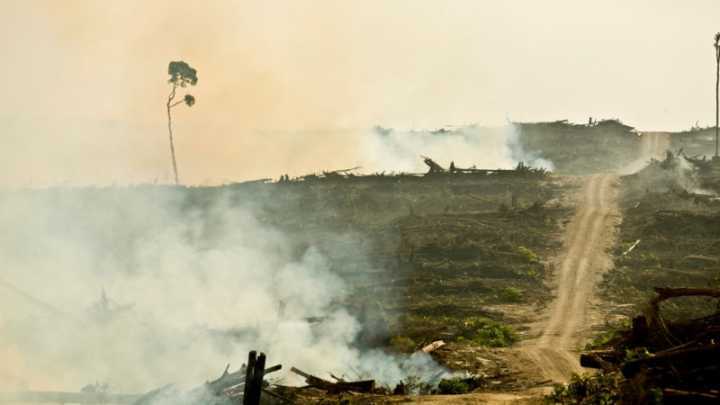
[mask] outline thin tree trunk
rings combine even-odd
[[[715,135],[716,139],[715,146],[715,157],[718,158],[719,125],[720,117],[720,46],[716,44],[716,118]]]
[[[175,184],[179,184],[179,179],[176,161],[174,145],[172,128],[171,109],[173,107],[172,102],[175,96],[177,87],[174,83],[166,105],[167,106],[168,126],[170,147],[173,169]]]

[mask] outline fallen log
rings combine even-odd
[[[687,261],[691,261],[702,262],[710,264],[720,264],[720,258],[718,257],[713,256],[695,255],[687,255],[689,256],[685,256],[683,260]]]
[[[592,352],[582,353],[580,357],[580,366],[587,368],[601,369],[604,371],[610,371],[616,368],[613,364],[619,360],[619,354],[614,351],[594,351]]]
[[[700,392],[690,391],[668,388],[662,390],[663,396],[663,403],[668,404],[717,404],[720,400],[720,396],[718,393]]]
[[[632,326],[630,330],[623,331],[610,342],[611,349],[586,352],[580,356],[581,366],[602,369],[604,375],[623,376],[624,380],[615,389],[619,390],[620,397],[626,396],[634,398],[640,393],[648,393],[655,389],[663,393],[663,403],[674,404],[697,403],[720,403],[720,316],[720,312],[696,319],[665,320],[660,313],[660,305],[663,301],[678,297],[703,297],[720,298],[720,289],[708,288],[655,288],[657,295],[649,301],[649,309],[645,315],[640,315],[632,319]]]
[[[421,156],[424,162],[429,168],[428,174],[446,173],[446,170],[432,159],[428,157],[424,156]]]
[[[350,168],[328,171],[323,171],[323,175],[327,176],[326,177],[335,175],[339,175],[353,171],[357,170],[361,168],[360,166]]]
[[[309,386],[333,393],[348,392],[348,391],[364,393],[371,392],[374,390],[375,380],[364,380],[348,382],[349,381],[339,381],[334,383],[307,373],[294,367],[291,367],[290,371],[305,378],[305,381]]]
[[[644,368],[657,367],[670,367],[687,369],[698,368],[716,364],[720,361],[720,345],[716,344],[709,344],[700,347],[660,352],[651,357],[634,360],[624,363],[621,369],[622,373],[627,377],[631,377]]]

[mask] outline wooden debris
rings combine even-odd
[[[641,241],[642,240],[638,239],[622,254],[622,256],[626,256],[630,253],[638,246]]]
[[[432,159],[426,156],[420,156],[422,157],[424,162],[429,168],[429,170],[427,174],[431,174],[446,173],[446,169],[441,166]]]
[[[664,319],[660,311],[660,303],[667,300],[682,297],[707,297],[720,299],[720,289],[706,288],[656,288],[656,296],[649,303],[646,313],[633,319],[632,329],[621,334],[607,350],[594,351],[583,353],[579,359],[583,367],[602,369],[604,373],[614,373],[625,378],[628,383],[620,385],[622,391],[627,388],[628,392],[621,392],[619,396],[642,394],[640,398],[645,398],[652,389],[663,393],[663,403],[720,403],[720,312],[702,318],[671,321]]]
[[[446,345],[446,343],[442,340],[437,340],[425,346],[420,350],[425,353],[430,353]]]
[[[338,382],[332,382],[307,373],[294,367],[291,367],[290,371],[305,378],[305,382],[310,386],[316,388],[332,393],[349,392],[356,392],[365,393],[372,392],[375,387],[375,380],[364,380],[348,382],[337,378]]]
[[[697,255],[689,255],[684,258],[684,260],[689,261],[704,262],[702,263],[709,264],[720,264],[720,257],[711,256]]]

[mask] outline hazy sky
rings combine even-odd
[[[177,146],[182,178],[189,183],[216,182],[350,166],[362,160],[354,132],[314,131],[375,126],[429,127],[476,122],[491,125],[504,123],[506,118],[523,121],[566,119],[583,122],[592,117],[617,117],[643,130],[680,129],[714,122],[714,65],[713,34],[720,29],[720,1],[627,0],[461,1],[129,1],[2,1],[0,20],[1,83],[4,95],[0,100],[0,184],[101,183],[167,180],[170,171],[164,105],[168,90],[166,70],[169,60],[184,59],[198,69],[199,84],[191,90],[197,99],[195,107],[175,109]],[[305,130],[301,134],[276,130]]]

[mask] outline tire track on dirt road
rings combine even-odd
[[[588,327],[591,323],[591,301],[593,297],[593,291],[603,272],[609,268],[612,262],[608,252],[613,242],[613,232],[617,217],[616,190],[614,186],[617,177],[613,175],[596,175],[588,178],[578,198],[576,212],[567,228],[565,245],[555,264],[554,282],[556,289],[556,298],[550,307],[549,318],[544,324],[539,338],[529,341],[520,349],[539,367],[545,378],[558,382],[567,381],[573,372],[581,371],[578,359],[577,352],[588,332]]]

